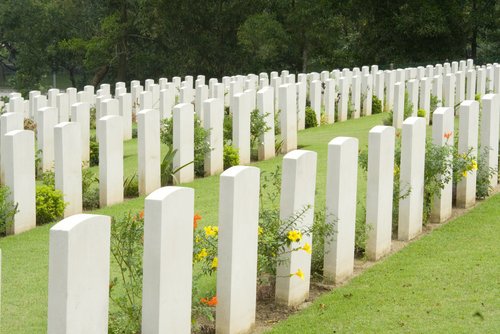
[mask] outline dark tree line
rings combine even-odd
[[[497,61],[500,50],[500,2],[493,0],[346,0],[340,1],[312,0],[71,0],[2,0],[0,4],[0,73],[13,72],[12,83],[16,88],[26,90],[38,87],[43,76],[54,70],[66,72],[75,87],[91,84],[189,74],[203,74],[209,77],[284,69],[296,72],[359,66],[376,63],[384,67],[391,63],[402,66],[456,59],[473,58],[479,63]]]

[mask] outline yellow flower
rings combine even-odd
[[[218,227],[216,226],[207,226],[203,228],[207,237],[214,236],[216,236],[218,233]]]
[[[197,234],[195,238],[195,243],[198,243],[202,240],[201,239]]]
[[[305,243],[303,247],[302,246],[302,250],[303,250],[309,254],[311,254],[312,250],[311,245],[309,243]]]
[[[462,174],[462,175],[464,178],[467,177],[467,171],[463,171]]]
[[[302,236],[301,232],[296,230],[292,230],[288,232],[288,234],[287,238],[293,242],[297,242],[301,240]]]
[[[217,268],[218,264],[218,258],[216,257],[214,257],[212,261],[211,268]]]
[[[477,170],[478,167],[477,162],[476,160],[472,160],[472,170]]]
[[[304,274],[300,268],[292,275],[298,276],[300,279],[304,280]]]
[[[400,170],[399,166],[395,165],[394,166],[394,175],[398,175],[398,174]]]
[[[263,228],[259,226],[258,229],[258,235],[262,235],[263,231]]]
[[[208,253],[206,249],[204,247],[197,255],[196,253],[196,258],[198,261],[203,259],[204,258],[208,256]]]

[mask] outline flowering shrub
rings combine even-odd
[[[9,193],[10,191],[8,187],[0,185],[0,236],[6,235],[7,229],[12,225],[14,221],[14,217],[17,212],[17,206],[14,202],[9,199]]]

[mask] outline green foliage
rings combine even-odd
[[[233,166],[235,166],[239,164],[239,154],[237,149],[230,145],[224,145],[223,154],[223,163],[224,169],[227,169]]]
[[[139,196],[139,191],[138,178],[137,173],[134,173],[134,174],[124,179],[124,197],[129,198],[131,198]]]
[[[382,103],[380,99],[377,96],[373,95],[372,98],[372,114],[377,114],[382,113]]]
[[[305,111],[305,128],[317,127],[318,126],[317,121],[316,114],[314,110],[309,106],[306,106]]]
[[[226,107],[225,110],[224,114],[223,129],[223,135],[224,143],[230,145],[232,142],[232,115],[230,112],[229,107]]]
[[[118,219],[115,219],[111,225],[111,253],[113,258],[119,269],[118,274],[111,278],[109,295],[112,304],[111,311],[109,315],[109,322],[108,329],[110,334],[135,334],[140,332],[141,316],[142,284],[142,271],[144,226],[144,219],[143,212],[136,214],[129,213]]]
[[[43,184],[50,187],[55,188],[55,175],[54,171],[50,170],[48,171],[46,171],[41,174],[40,177],[42,184]]]
[[[17,204],[9,199],[10,189],[6,186],[0,185],[0,236],[5,236],[8,230],[13,223],[15,214],[18,212],[17,208]]]
[[[250,136],[251,148],[255,152],[254,156],[257,157],[257,151],[258,147],[257,145],[260,137],[270,130],[271,130],[271,127],[267,125],[265,118],[270,115],[269,113],[265,114],[261,114],[258,109],[254,109],[251,113]]]
[[[208,143],[209,131],[203,127],[201,121],[196,115],[194,118],[194,170],[196,176],[204,176],[204,161],[206,153],[210,152],[210,147]],[[173,146],[173,117],[163,120],[162,119],[161,132],[161,141],[165,144],[169,146]]]
[[[275,136],[277,136],[281,134],[280,117],[281,113],[281,109],[279,109],[275,112],[274,117],[274,126]]]
[[[94,106],[93,105],[90,109],[90,129],[96,129],[96,107]]]
[[[489,167],[487,159],[487,155],[490,148],[488,147],[480,147],[478,151],[479,151],[477,163],[476,186],[476,199],[483,199],[490,195],[493,190],[493,188],[490,183],[490,178],[494,176],[496,172],[494,168]]]
[[[423,109],[418,109],[417,114],[418,117],[426,117],[426,111]]]
[[[412,115],[413,111],[413,105],[409,98],[409,96],[407,92],[405,92],[404,105],[404,109],[403,120],[404,120]],[[387,126],[392,126],[393,124],[393,110],[391,110],[383,120],[383,124]]]
[[[161,185],[164,186],[173,184],[178,182],[177,181],[175,174],[183,168],[189,165],[194,162],[188,163],[175,169],[173,167],[173,163],[175,155],[177,151],[173,149],[173,146],[168,146],[164,157],[161,164]]]
[[[93,210],[99,208],[99,186],[98,188],[99,179],[95,175],[93,171],[87,168],[82,168],[82,205],[84,210]]]
[[[90,137],[89,148],[89,163],[91,167],[94,166],[98,166],[99,164],[99,144],[96,138],[96,136],[92,136]]]
[[[36,187],[36,221],[37,225],[41,225],[49,223],[57,222],[62,218],[66,204],[64,200],[63,194],[58,190],[56,190],[52,187],[44,184]]]

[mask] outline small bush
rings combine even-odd
[[[9,227],[14,223],[14,217],[17,212],[17,204],[10,200],[9,197],[10,191],[8,187],[0,185],[0,236],[5,236]]]
[[[42,225],[44,224],[56,222],[62,218],[66,204],[64,201],[64,198],[62,192],[58,190],[56,190],[52,187],[47,185],[41,185],[36,187],[36,221],[37,225]]]
[[[99,208],[99,191],[98,184],[99,180],[91,170],[87,168],[82,168],[82,205],[84,210],[91,210]]]
[[[278,109],[275,113],[274,118],[274,124],[275,136],[277,136],[281,134],[280,118],[281,110],[282,109]]]
[[[96,107],[94,106],[90,108],[90,129],[96,129]]]
[[[318,127],[316,114],[315,112],[310,106],[306,106],[305,113],[305,128]]]
[[[254,109],[251,113],[250,136],[251,147],[252,153],[256,161],[257,156],[258,144],[260,137],[270,130],[271,128],[266,122],[265,118],[269,115],[269,113],[265,114],[261,114],[258,109]]]
[[[476,199],[483,199],[490,195],[490,194],[493,189],[490,184],[490,179],[495,173],[495,169],[488,166],[487,155],[490,148],[488,147],[484,147],[479,149],[478,159],[477,163],[476,188]]]
[[[417,114],[418,117],[424,117],[422,118],[426,117],[426,111],[423,109],[418,109]]]
[[[382,113],[382,105],[381,101],[377,96],[373,95],[372,98],[372,114],[377,114]]]
[[[229,145],[224,145],[223,158],[223,160],[224,170],[237,165],[239,164],[239,154],[237,149]]]
[[[89,161],[90,166],[98,166],[99,164],[99,144],[95,136],[91,136],[90,138],[89,147],[90,152]]]
[[[139,196],[139,191],[138,178],[136,173],[134,173],[134,174],[128,177],[124,180],[124,197],[128,198],[137,197]]]

